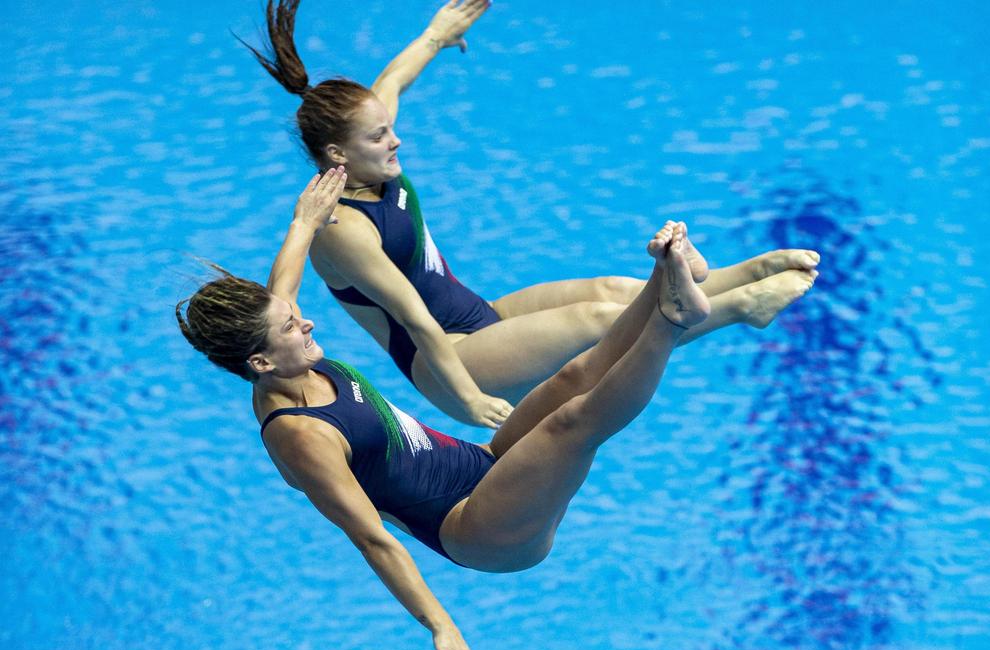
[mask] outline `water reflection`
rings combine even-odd
[[[71,603],[85,587],[79,572],[95,561],[93,540],[105,538],[114,549],[114,531],[99,526],[96,517],[120,502],[108,464],[107,436],[121,430],[107,424],[114,409],[107,384],[107,358],[113,356],[95,319],[101,312],[98,285],[92,274],[92,254],[82,236],[87,224],[64,213],[39,211],[0,187],[2,286],[0,293],[0,343],[4,370],[0,375],[0,502],[3,506],[4,535],[0,547],[5,569],[0,574],[0,591],[12,597],[0,611],[6,626],[1,638],[33,638],[45,646],[52,629],[45,617],[36,615],[37,603]],[[77,565],[64,558],[82,558]]]
[[[823,272],[813,292],[785,313],[747,368],[729,367],[730,376],[759,380],[760,388],[750,410],[745,433],[732,441],[731,464],[719,477],[723,486],[731,480],[744,489],[730,491],[724,510],[739,513],[735,540],[722,551],[737,572],[751,574],[741,617],[725,625],[724,634],[743,647],[766,647],[769,638],[779,647],[852,648],[878,647],[890,642],[895,621],[923,605],[922,581],[907,560],[902,521],[908,505],[904,481],[896,468],[897,450],[889,440],[896,412],[917,407],[922,401],[922,393],[899,379],[904,368],[932,358],[913,326],[889,310],[892,300],[884,297],[884,258],[890,249],[852,194],[833,189],[826,180],[806,171],[787,171],[757,182],[758,204],[743,215],[762,224],[756,230],[770,241],[769,248],[816,248],[823,253]],[[922,383],[930,388],[940,383],[935,371],[922,369]]]

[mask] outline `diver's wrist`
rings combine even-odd
[[[435,54],[446,47],[447,47],[447,39],[441,34],[435,30],[429,27],[427,27],[420,36],[419,39],[428,50],[430,53]]]

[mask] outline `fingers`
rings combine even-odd
[[[318,171],[310,180],[300,196],[304,196],[314,190],[321,180],[321,176]]]
[[[492,406],[493,412],[489,417],[497,425],[501,425],[508,417],[511,413],[513,409],[511,405],[504,401],[499,400]]]
[[[483,402],[475,418],[476,423],[489,428],[496,429],[504,423],[513,410],[513,406],[506,401],[498,398],[488,397]]]
[[[345,185],[347,176],[343,166],[339,166],[326,172],[314,191],[320,198],[328,198],[332,197],[334,201],[339,197]]]
[[[339,183],[339,182],[342,177],[347,178],[343,166],[339,166],[331,169],[324,173],[317,186],[316,191],[320,192],[324,192],[328,186],[334,186]]]
[[[343,166],[339,166],[322,173],[317,173],[309,181],[300,198],[310,194],[319,194],[329,183],[337,181],[341,174],[345,175]]]
[[[333,217],[333,212],[345,186],[347,175],[342,165],[327,171],[321,175],[317,174],[311,179],[300,196],[296,206],[295,217],[301,218],[311,223],[316,227],[320,227],[329,223],[334,223],[338,220]]]
[[[465,7],[465,18],[466,18],[473,23],[479,17],[489,8],[491,3],[486,0],[470,0],[462,7]]]
[[[467,20],[470,25],[472,23],[489,8],[491,4],[489,0],[466,0],[455,8],[461,15],[462,19]],[[446,6],[453,8],[451,3]]]
[[[327,172],[321,182],[316,191],[324,205],[324,209],[329,210],[328,223],[335,223],[337,220],[332,213],[345,187],[346,183],[347,175],[342,165]]]
[[[466,11],[470,17],[475,17],[479,15],[489,8],[491,3],[490,0],[467,0],[460,6]]]

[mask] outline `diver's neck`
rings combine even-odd
[[[299,374],[287,377],[277,376],[274,372],[266,373],[260,376],[254,385],[254,391],[257,399],[266,400],[276,399],[280,401],[287,401],[303,407],[307,404],[307,395],[312,394],[315,383],[316,374],[311,368]]]
[[[341,197],[349,199],[357,199],[366,198],[373,195],[376,198],[380,198],[383,193],[383,188],[384,182],[378,182],[367,184],[346,184]]]

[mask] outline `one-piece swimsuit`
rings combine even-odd
[[[377,510],[392,516],[404,525],[414,537],[446,558],[451,559],[441,544],[439,532],[444,519],[453,507],[471,493],[495,462],[495,457],[478,445],[444,435],[419,422],[390,403],[355,369],[341,362],[323,359],[313,369],[331,381],[336,388],[337,400],[324,406],[282,408],[271,412],[261,425],[262,437],[267,425],[276,418],[285,415],[302,415],[322,420],[340,431],[351,448],[351,471]]]
[[[434,243],[422,216],[417,196],[411,184],[404,175],[385,183],[381,201],[369,201],[341,198],[340,203],[354,208],[364,213],[380,233],[384,252],[415,288],[432,316],[446,333],[471,333],[499,321],[499,316],[489,303],[458,281]],[[386,310],[382,309],[389,327],[388,352],[400,370],[412,381],[412,365],[417,348],[408,333]],[[352,286],[341,289],[328,288],[339,301],[355,305],[382,307]]]

